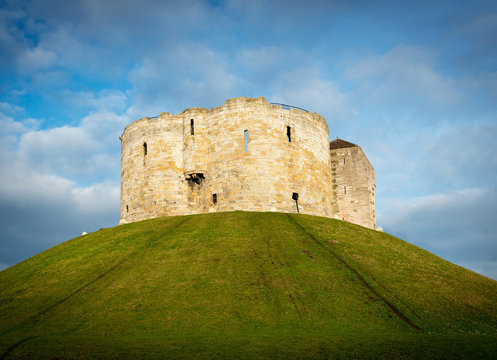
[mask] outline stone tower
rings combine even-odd
[[[370,228],[375,228],[376,223],[375,202],[375,176],[373,168],[360,146],[337,138],[330,142],[330,149],[333,190],[333,197],[334,212],[340,219],[358,224]]]
[[[212,109],[190,108],[179,114],[162,113],[156,118],[144,118],[127,125],[121,137],[121,224],[160,216],[194,214],[209,212],[241,210],[252,211],[272,211],[309,214],[342,219],[337,211],[346,207],[334,205],[339,200],[334,191],[328,127],[325,121],[319,114],[280,104],[271,104],[263,98],[240,98],[228,99],[224,105]],[[365,226],[374,227],[374,220],[367,222],[360,219]]]

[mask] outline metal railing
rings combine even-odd
[[[290,110],[291,108],[296,109],[307,112],[309,110],[307,110],[303,108],[286,104],[271,102],[270,101],[270,105],[278,105],[282,107],[282,108],[286,110]]]

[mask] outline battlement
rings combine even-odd
[[[221,106],[209,109],[195,107],[186,109],[179,114],[162,113],[156,118],[145,117],[129,124],[121,136],[121,224],[160,216],[236,210],[294,212],[346,219],[340,211],[345,206],[339,204],[343,199],[336,195],[333,182],[328,127],[325,120],[319,114],[282,104],[271,104],[262,97],[256,98],[240,97],[229,99]],[[354,221],[374,228],[374,219],[363,220]]]

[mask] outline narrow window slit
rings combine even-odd
[[[212,200],[213,204],[217,204],[217,194],[215,193],[213,194],[212,195]]]
[[[248,153],[248,130],[246,130],[244,131],[245,145],[245,152]]]
[[[126,207],[126,212],[129,212],[129,208],[127,204]]]
[[[299,209],[298,202],[299,194],[295,192],[293,192],[292,195],[292,199],[295,201],[296,205],[296,209],[297,213],[299,213]]]
[[[344,187],[344,194],[348,193],[347,192],[347,189],[345,185]]]
[[[143,152],[146,157],[148,151],[147,148],[147,144],[145,141],[143,144]]]
[[[191,119],[190,122],[190,131],[191,135],[194,135],[194,119]]]
[[[291,142],[291,127],[289,126],[287,126],[287,141],[290,142]]]

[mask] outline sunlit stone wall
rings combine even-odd
[[[161,216],[237,210],[254,211],[274,211],[336,217],[336,211],[333,205],[332,171],[329,144],[329,135],[326,121],[317,113],[270,104],[263,98],[241,98],[228,99],[224,105],[212,109],[196,108],[187,109],[180,114],[161,113],[157,118],[146,118],[135,121],[126,127],[122,135],[121,212],[120,224]]]

